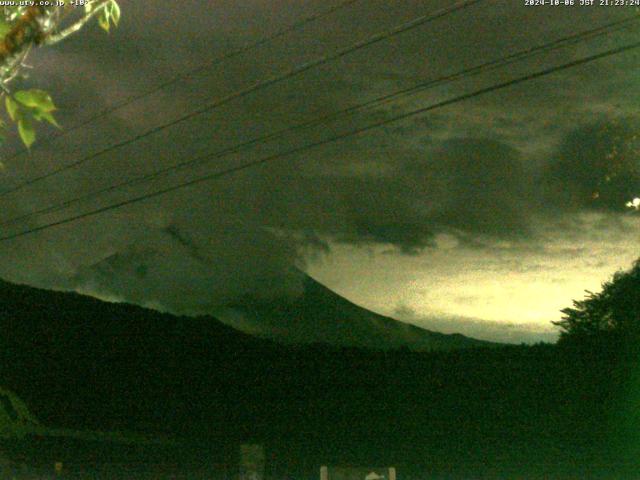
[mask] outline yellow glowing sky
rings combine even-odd
[[[620,221],[609,221],[604,215],[582,215],[583,229],[578,228],[569,233],[561,233],[558,228],[545,227],[544,243],[529,242],[520,245],[507,242],[497,243],[482,249],[463,246],[451,235],[439,235],[436,239],[437,247],[413,256],[404,255],[383,247],[365,248],[335,245],[327,256],[309,265],[308,273],[354,302],[377,312],[429,327],[428,317],[441,316],[452,319],[451,331],[456,331],[455,318],[464,317],[494,325],[498,323],[533,332],[547,333],[554,330],[549,321],[560,319],[560,309],[571,305],[572,299],[583,298],[585,290],[599,291],[601,283],[609,278],[617,269],[627,269],[640,254],[640,219],[637,215],[623,216]]]

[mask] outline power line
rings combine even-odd
[[[35,227],[10,235],[0,237],[0,241],[6,241],[93,216],[175,191],[187,187],[216,179],[244,170],[261,165],[331,143],[377,128],[447,106],[458,103],[505,88],[549,75],[564,70],[635,49],[640,48],[640,41],[576,60],[481,89],[427,106],[410,111],[385,120],[379,121],[357,129],[302,146],[233,167],[208,174],[179,184],[98,208],[53,222]]]
[[[0,222],[0,227],[15,223],[39,215],[59,211],[72,205],[118,189],[146,182],[171,172],[224,157],[261,143],[280,138],[287,134],[303,129],[318,125],[342,116],[351,114],[368,107],[385,104],[402,97],[415,94],[424,90],[451,82],[467,78],[489,71],[551,51],[621,30],[633,22],[640,20],[639,14],[575,34],[555,40],[551,42],[516,52],[510,55],[489,61],[482,64],[400,90],[329,114],[318,118],[282,129],[241,143],[216,152],[204,155],[131,179],[93,191],[66,201],[15,217]]]
[[[130,138],[105,148],[71,163],[29,180],[9,189],[0,192],[0,196],[15,192],[58,174],[77,167],[102,155],[133,143],[190,119],[211,111],[233,100],[241,98],[263,88],[270,86],[300,74],[313,68],[345,56],[356,51],[418,27],[430,22],[444,17],[457,11],[462,10],[486,0],[463,0],[451,6],[426,15],[421,16],[397,26],[390,30],[376,34],[364,40],[337,51],[296,67],[280,75],[271,77],[228,95],[210,104],[182,116],[169,122],[162,124]]]
[[[36,143],[35,147],[46,145],[74,131],[91,124],[97,120],[125,107],[174,85],[213,67],[250,51],[304,27],[324,17],[328,16],[361,0],[346,0],[334,6],[304,18],[270,35],[238,48],[211,60],[193,69],[189,70],[161,83],[150,90],[129,97],[87,118],[81,122],[64,130],[60,134],[55,134]],[[6,162],[30,151],[24,148],[4,160]]]

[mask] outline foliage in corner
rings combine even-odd
[[[59,129],[60,127],[54,116],[56,107],[49,93],[39,89],[14,90],[10,87],[14,80],[27,78],[24,73],[25,61],[31,48],[56,44],[82,29],[87,24],[95,18],[101,28],[107,32],[119,24],[121,13],[117,0],[86,0],[74,2],[67,1],[63,6],[53,6],[51,2],[37,1],[32,5],[16,5],[0,7],[0,95],[4,96],[5,118],[16,124],[19,136],[27,149],[36,141],[36,123],[45,122]],[[0,145],[4,140],[8,122],[0,116]]]

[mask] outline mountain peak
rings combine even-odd
[[[295,296],[268,298],[244,297],[243,299],[218,308],[215,313],[216,317],[225,323],[245,332],[287,343],[325,343],[342,346],[370,348],[383,350],[404,347],[416,350],[444,350],[487,345],[491,343],[466,337],[459,334],[445,334],[434,332],[372,312],[351,302],[303,272],[299,272],[301,276],[302,290],[300,295]]]

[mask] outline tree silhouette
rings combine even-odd
[[[636,343],[640,336],[640,259],[637,259],[629,271],[620,271],[614,274],[611,280],[604,282],[601,291],[597,293],[587,291],[586,299],[573,301],[573,308],[566,308],[562,310],[563,316],[560,321],[551,322],[562,328],[560,343],[589,342],[604,340],[611,340]]]

